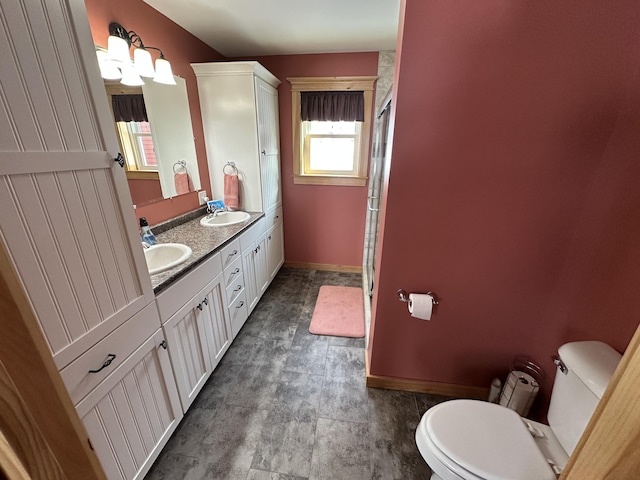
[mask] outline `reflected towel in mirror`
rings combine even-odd
[[[190,175],[186,172],[180,173],[174,173],[174,182],[175,186],[176,194],[179,195],[195,191]]]

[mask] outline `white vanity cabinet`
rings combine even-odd
[[[235,162],[241,182],[240,199],[242,210],[269,213],[281,205],[278,97],[277,90],[280,81],[259,63],[254,61],[219,62],[192,64],[197,78],[213,198],[223,198],[223,169],[227,162]]]
[[[167,340],[168,348],[183,411],[187,410],[229,347],[233,338],[229,319],[221,258],[221,253],[217,253],[157,296],[157,303]]]

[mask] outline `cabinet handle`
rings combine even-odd
[[[234,275],[240,272],[240,270],[241,269],[237,268],[230,274],[233,275]]]
[[[100,368],[93,370],[89,370],[89,373],[97,373],[109,366],[116,357],[116,355],[114,354],[108,354],[107,359],[105,360]]]
[[[160,344],[160,345],[163,349],[167,350],[167,343],[165,339],[163,339],[163,340]]]
[[[242,285],[238,285],[236,289],[233,290],[233,293],[240,291],[242,289]]]
[[[202,303],[200,303],[195,307],[198,308],[201,312],[203,308],[202,306]]]
[[[208,298],[205,297],[203,300],[203,303],[208,306]]]
[[[235,307],[238,308],[242,308],[240,307],[244,306],[244,301],[242,301]]]
[[[234,249],[234,251],[233,252],[228,255],[230,256],[235,256],[238,252],[238,251]]]
[[[280,218],[279,214],[278,216],[277,214],[275,217],[276,220]]]
[[[262,155],[266,155],[266,151],[264,148],[261,152]]]
[[[260,250],[261,248],[259,244],[257,247],[257,250]]]
[[[254,254],[255,252],[257,255],[258,250],[258,247],[257,246],[254,250]]]
[[[271,234],[270,236],[269,234],[268,240],[271,240],[272,238]]]

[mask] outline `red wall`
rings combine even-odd
[[[195,144],[202,189],[210,191],[208,169],[196,77],[189,63],[225,60],[224,57],[141,0],[85,0],[86,7],[95,44],[106,47],[108,35],[108,25],[112,22],[116,22],[140,35],[146,45],[161,48],[166,58],[171,62],[173,73],[185,79],[187,86]],[[145,216],[151,225],[197,208],[199,204],[196,192],[185,195],[160,201],[140,207],[135,211],[138,217]],[[152,51],[153,59],[157,55]]]
[[[290,83],[286,81],[286,77],[376,76],[377,72],[378,52],[365,53],[298,55],[260,57],[256,59],[283,82],[278,88],[280,119],[280,137],[285,243],[285,257],[288,262],[313,263],[361,267],[363,253],[367,187],[339,186],[293,185],[293,160]]]
[[[490,0],[471,2],[405,0],[394,89],[395,122],[391,165],[385,179],[382,249],[378,264],[369,356],[372,374],[488,387],[492,376],[504,376],[514,354],[528,354],[554,378],[550,357],[562,342],[598,338],[623,352],[640,320],[640,162],[637,155],[640,150],[640,7],[637,0],[618,1],[615,6],[595,0],[576,2]],[[433,290],[441,300],[430,322],[413,319],[394,293],[400,288],[418,292]]]

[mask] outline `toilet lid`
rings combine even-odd
[[[430,439],[441,452],[466,470],[482,478],[489,480],[555,480],[556,476],[518,414],[511,410],[495,404],[473,400],[452,400],[433,407],[427,411],[426,428]]]

